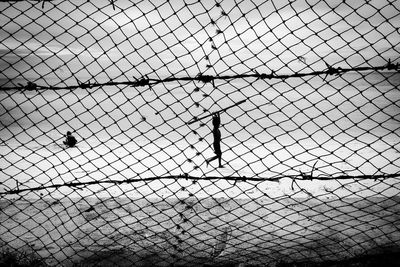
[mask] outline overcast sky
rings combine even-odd
[[[112,8],[108,0],[84,1],[67,1],[55,0],[45,4],[34,2],[0,2],[0,20],[3,26],[0,30],[0,78],[15,77],[33,78],[42,77],[46,78],[91,77],[111,79],[117,78],[125,80],[146,75],[154,77],[195,75],[200,72],[207,74],[222,74],[244,73],[255,69],[259,72],[268,72],[272,69],[283,72],[320,70],[325,68],[324,61],[336,66],[383,65],[388,58],[399,61],[400,23],[400,1],[381,0],[361,1],[357,0],[341,1],[328,0],[328,4],[314,0],[281,0],[277,1],[253,0],[222,0],[219,7],[215,1],[176,1],[135,1],[115,0],[116,10]]]

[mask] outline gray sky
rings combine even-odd
[[[361,1],[333,1],[299,0],[295,1],[223,0],[218,8],[213,1],[176,1],[135,1],[115,0],[116,10],[110,5],[108,0],[84,1],[54,1],[42,7],[42,3],[30,2],[0,3],[0,20],[4,26],[0,30],[0,79],[7,77],[18,78],[22,72],[24,78],[69,78],[74,76],[84,79],[88,77],[129,79],[146,75],[153,77],[196,75],[200,72],[207,74],[228,74],[249,72],[253,69],[269,73],[271,69],[286,73],[325,69],[324,61],[336,66],[383,65],[388,58],[399,61],[400,21],[400,1],[381,0]],[[302,56],[306,62],[299,61]]]

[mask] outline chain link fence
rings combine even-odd
[[[311,1],[305,0],[259,1],[252,0],[186,1],[83,1],[45,0],[41,1],[0,1],[0,30],[0,263],[7,266],[348,266],[396,265],[399,261],[400,228],[400,182],[400,94],[399,89],[400,1]],[[77,144],[70,143],[71,135],[77,140]]]

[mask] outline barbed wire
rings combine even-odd
[[[206,83],[212,83],[217,80],[230,80],[254,78],[264,80],[278,79],[283,80],[293,78],[298,78],[310,76],[325,76],[324,80],[329,76],[339,76],[345,73],[352,72],[377,71],[387,70],[392,71],[399,71],[399,63],[394,64],[389,59],[388,63],[382,66],[370,67],[372,66],[364,67],[343,68],[339,67],[335,68],[326,64],[327,70],[308,72],[310,73],[279,74],[272,70],[270,74],[256,72],[253,74],[246,74],[226,75],[218,76],[198,74],[196,77],[170,77],[163,79],[157,79],[145,77],[137,78],[134,77],[134,81],[126,81],[112,82],[112,81],[100,83],[95,82],[91,83],[90,81],[83,83],[77,80],[77,85],[67,86],[46,86],[38,85],[30,81],[25,85],[21,84],[17,87],[0,87],[0,90],[26,90],[30,91],[41,90],[62,90],[85,89],[89,89],[108,86],[115,86],[124,85],[134,87],[144,87],[149,86],[149,88],[154,85],[172,82],[191,81],[196,81]]]
[[[226,176],[208,176],[198,177],[187,174],[176,175],[156,177],[140,178],[133,179],[115,180],[111,179],[107,180],[102,180],[83,182],[68,182],[60,184],[53,184],[46,186],[30,187],[21,189],[17,180],[16,180],[16,189],[11,189],[1,192],[0,195],[8,195],[39,191],[51,189],[56,189],[62,187],[77,188],[84,188],[92,185],[109,184],[117,185],[126,184],[131,184],[139,182],[147,182],[163,180],[177,180],[182,179],[195,182],[200,181],[223,180],[234,182],[234,186],[238,182],[277,182],[282,179],[292,179],[294,184],[296,180],[308,181],[317,180],[327,181],[328,180],[364,180],[371,179],[375,181],[393,178],[400,178],[400,173],[390,174],[364,175],[348,175],[326,176],[314,176],[301,172],[298,175],[294,175],[276,176],[271,178],[252,176],[254,177]]]

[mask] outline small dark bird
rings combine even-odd
[[[76,145],[77,141],[75,137],[74,137],[70,131],[68,131],[66,135],[66,138],[64,142],[63,140],[64,145],[66,145],[68,147],[74,147]]]

